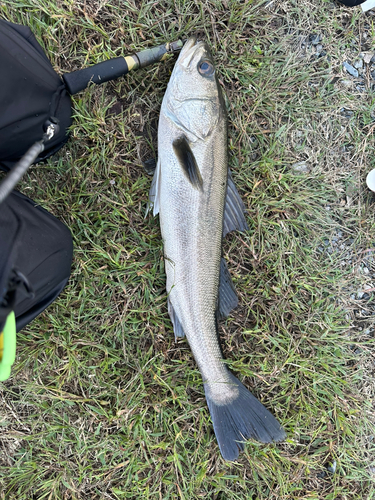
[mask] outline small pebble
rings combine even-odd
[[[371,53],[365,53],[367,54],[363,54],[363,59],[366,64],[369,64],[372,60],[373,57]]]
[[[112,179],[108,182],[112,185],[115,185],[115,181],[116,180]]]
[[[354,112],[345,108],[341,108],[340,113],[342,116],[348,119],[352,117],[354,114]]]
[[[358,69],[362,69],[363,67],[363,60],[361,59],[358,60],[353,63],[354,68]]]
[[[327,467],[327,470],[333,474],[336,472],[337,464],[335,460],[334,462],[333,460],[332,465],[331,465]]]
[[[341,80],[341,84],[347,87],[350,87],[352,85],[352,81],[350,80],[343,79],[345,80]]]
[[[359,75],[358,71],[352,65],[345,61],[343,64],[344,67],[349,74],[355,77],[358,77]]]
[[[322,40],[322,36],[319,34],[311,34],[309,37],[309,42],[313,45],[318,45],[321,40]]]
[[[310,169],[307,163],[305,162],[298,162],[294,164],[291,167],[294,172],[301,173],[306,173],[310,172]]]

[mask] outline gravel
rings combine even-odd
[[[313,45],[318,45],[319,43],[322,39],[322,35],[318,34],[312,34],[310,35],[309,36],[309,42]]]
[[[359,75],[358,70],[350,64],[349,63],[345,61],[343,64],[344,67],[349,74],[355,77],[358,77]]]
[[[341,108],[340,110],[340,114],[345,118],[349,119],[353,117],[354,113],[352,110],[349,110],[345,108]]]

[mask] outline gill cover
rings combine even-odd
[[[169,82],[165,98],[165,105],[162,110],[174,124],[179,128],[189,141],[204,140],[215,128],[218,122],[224,118],[225,108],[216,75],[214,64],[207,44],[201,41],[197,42],[195,37],[191,37],[185,44],[176,63]]]

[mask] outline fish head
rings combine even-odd
[[[193,142],[199,139],[203,140],[210,135],[220,121],[225,120],[225,106],[212,57],[207,44],[192,37],[185,43],[173,70],[163,104],[165,112],[178,128]]]

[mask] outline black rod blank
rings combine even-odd
[[[183,42],[179,40],[174,42],[169,43],[156,47],[144,50],[133,55],[115,58],[69,73],[63,75],[64,82],[70,94],[73,95],[86,88],[89,83],[101,84],[127,74],[129,71],[147,66],[156,62],[163,60],[168,54],[179,51],[183,47]]]

